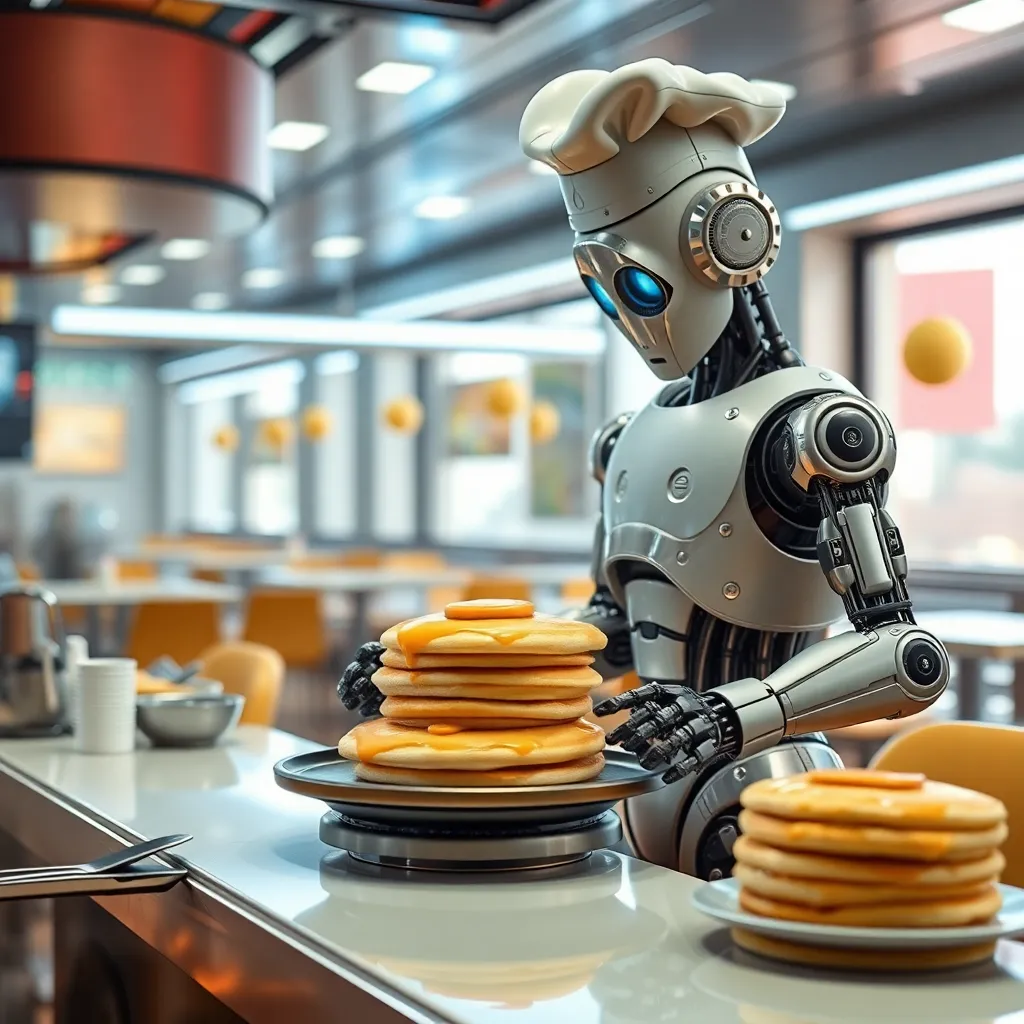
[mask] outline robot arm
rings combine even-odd
[[[949,660],[938,639],[914,623],[905,583],[907,564],[900,532],[884,507],[885,485],[895,462],[895,444],[889,422],[869,401],[853,395],[819,395],[790,413],[773,457],[781,480],[796,495],[814,494],[822,513],[817,546],[819,561],[832,589],[841,596],[854,630],[814,644],[763,679],[745,678],[699,694],[671,690],[654,683],[606,702],[597,709],[602,715],[626,707],[639,709],[609,739],[637,752],[645,766],[673,765],[664,778],[672,782],[719,758],[746,756],[775,745],[781,738],[916,713],[935,702],[949,681]]]

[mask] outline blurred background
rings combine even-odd
[[[1015,716],[1013,659],[1024,656],[1024,406],[1018,301],[1024,224],[1024,0],[708,0],[250,0],[231,6],[188,0],[25,0],[0,9],[0,538],[8,579],[45,580],[94,650],[124,651],[146,666],[165,654],[184,666],[221,644],[248,641],[277,650],[288,672],[259,715],[332,744],[344,724],[332,684],[354,647],[392,622],[461,594],[527,596],[548,611],[584,602],[598,488],[587,472],[588,439],[605,420],[650,400],[659,385],[585,292],[569,255],[572,241],[554,176],[520,154],[519,115],[534,92],[558,73],[655,57],[775,83],[790,99],[783,123],[748,151],[760,184],[783,212],[782,256],[766,281],[785,331],[809,361],[844,373],[892,415],[902,452],[889,499],[907,540],[916,606],[936,615],[960,665],[961,713],[1007,721]],[[957,710],[952,691],[939,714]]]

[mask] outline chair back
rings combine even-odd
[[[136,611],[128,639],[126,656],[136,659],[140,668],[144,668],[162,656],[170,656],[181,665],[194,661],[205,650],[221,640],[220,607],[214,602],[198,601],[194,602],[147,602],[140,604]]]
[[[1007,862],[1002,881],[1017,886],[1024,886],[1024,728],[971,722],[943,722],[923,726],[896,736],[879,751],[871,761],[871,767],[887,771],[920,772],[935,780],[968,788],[994,796],[1006,805],[1009,815],[1009,835],[1002,847]]]
[[[498,599],[523,600],[532,601],[532,588],[527,580],[511,577],[479,577],[472,580],[464,587],[461,600]]]
[[[206,678],[221,682],[225,692],[244,696],[245,702],[240,723],[271,727],[275,724],[285,673],[284,659],[277,651],[265,645],[243,641],[228,641],[216,645],[203,652],[200,658],[202,665],[201,674]]]
[[[140,560],[117,560],[117,578],[121,581],[153,580],[158,577],[158,570],[155,562]]]
[[[302,590],[257,588],[250,591],[242,635],[243,640],[268,646],[279,652],[288,667],[313,669],[324,667],[329,650],[329,645],[320,592],[316,590]]]

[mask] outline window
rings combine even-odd
[[[890,416],[897,431],[898,460],[891,487],[890,505],[904,534],[909,555],[916,562],[954,562],[968,564],[1024,564],[1024,414],[1024,351],[1019,342],[1020,253],[1024,250],[1024,219],[1010,218],[996,223],[927,233],[877,244],[869,250],[866,272],[866,357],[869,392]],[[903,341],[911,327],[932,316],[960,324],[968,334],[972,351],[969,365],[953,382],[925,386],[912,378],[903,365]]]
[[[356,474],[356,446],[357,442],[356,403],[358,356],[351,352],[332,352],[319,357],[316,362],[316,400],[326,408],[331,420],[331,429],[315,448],[314,463],[314,531],[321,535],[334,538],[351,536],[357,529]]]
[[[233,464],[237,454],[225,443],[233,425],[232,399],[228,397],[206,399],[185,407],[189,418],[189,501],[188,519],[191,530],[203,533],[226,533],[235,529],[236,521],[232,498]]]

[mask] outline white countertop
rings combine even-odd
[[[53,593],[62,606],[116,606],[135,605],[147,602],[213,602],[221,604],[239,603],[242,599],[244,591],[236,586],[186,578],[160,578],[151,580],[104,581],[98,580],[41,581],[39,585]]]
[[[883,980],[794,970],[733,955],[719,927],[690,908],[689,895],[698,882],[684,876],[610,853],[593,856],[588,868],[575,875],[532,880],[471,882],[457,875],[378,880],[320,864],[326,855],[343,864],[345,859],[317,841],[317,823],[324,809],[317,802],[277,789],[271,767],[280,758],[313,748],[312,743],[278,732],[248,726],[222,747],[199,751],[141,750],[131,755],[96,757],[73,753],[68,740],[0,740],[0,770],[7,766],[89,808],[95,816],[145,837],[188,831],[195,839],[175,852],[197,873],[233,889],[255,914],[308,936],[313,946],[365,971],[384,987],[434,1011],[441,1020],[466,1024],[852,1024],[856,1022],[958,1024],[1017,1020],[1024,1004],[1024,945],[1001,943],[996,966],[934,976]]]

